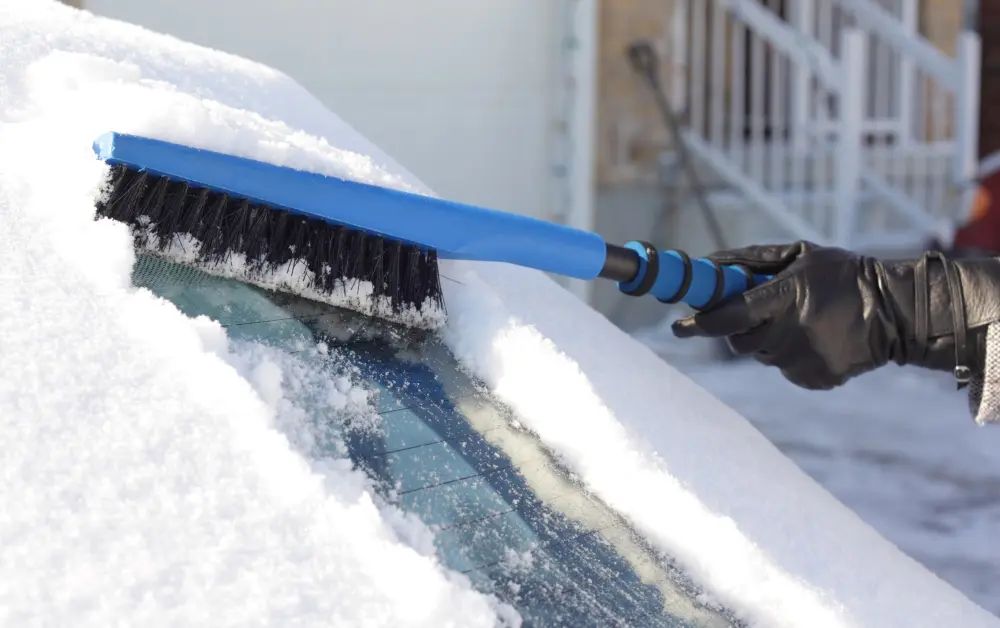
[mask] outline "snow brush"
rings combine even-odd
[[[97,157],[111,166],[110,192],[97,201],[97,215],[129,224],[138,246],[162,258],[269,289],[278,289],[416,327],[435,328],[444,322],[444,305],[437,260],[454,259],[510,263],[573,278],[614,280],[625,295],[651,295],[665,303],[683,303],[702,310],[771,278],[736,266],[719,266],[706,259],[692,259],[680,250],[659,251],[647,242],[633,241],[620,246],[608,243],[595,233],[543,220],[299,170],[134,135],[107,133],[93,142]],[[358,288],[353,295],[347,293],[352,281]]]

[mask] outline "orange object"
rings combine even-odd
[[[992,196],[988,190],[982,186],[978,186],[975,197],[971,215],[970,222],[978,221],[985,218],[991,204]]]
[[[994,176],[984,181],[978,188],[971,216],[968,222],[956,231],[953,245],[954,249],[974,249],[991,253],[1000,254],[1000,208],[991,201],[1000,193],[1000,177]]]

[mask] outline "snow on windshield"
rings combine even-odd
[[[0,605],[14,621],[44,615],[44,623],[117,622],[205,623],[211,618],[397,625],[487,625],[511,613],[438,566],[409,536],[420,526],[375,505],[360,476],[337,466],[321,468],[297,455],[274,427],[298,413],[281,392],[302,370],[278,358],[242,356],[212,321],[186,318],[171,306],[130,288],[131,242],[123,226],[92,220],[94,198],[107,170],[91,155],[91,140],[108,130],[132,132],[424,193],[430,190],[287,79],[259,65],[45,2],[6,2],[0,9],[0,218],[5,228],[0,251],[0,424],[5,434],[1,491],[8,507],[0,521]],[[618,510],[716,597],[758,626],[988,626],[998,621],[897,550],[810,480],[735,413],[538,273],[513,268],[462,263],[443,267],[450,319],[445,337],[458,358],[484,379],[599,497]],[[363,405],[363,399],[336,389],[330,403]]]

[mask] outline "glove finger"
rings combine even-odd
[[[766,347],[770,323],[765,323],[745,332],[741,333],[737,333],[727,337],[727,342],[731,350],[734,354],[739,356],[756,355],[767,351]]]
[[[724,337],[748,332],[760,323],[756,318],[754,313],[748,305],[745,294],[736,297],[715,308],[699,312],[678,320],[672,324],[672,330],[675,336],[680,338],[701,337]]]

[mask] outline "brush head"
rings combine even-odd
[[[267,289],[287,292],[415,327],[433,329],[443,325],[445,314],[436,252],[264,204],[118,164],[111,167],[110,190],[97,201],[97,215],[129,224],[137,247],[162,258],[196,267],[212,275],[234,278]]]

